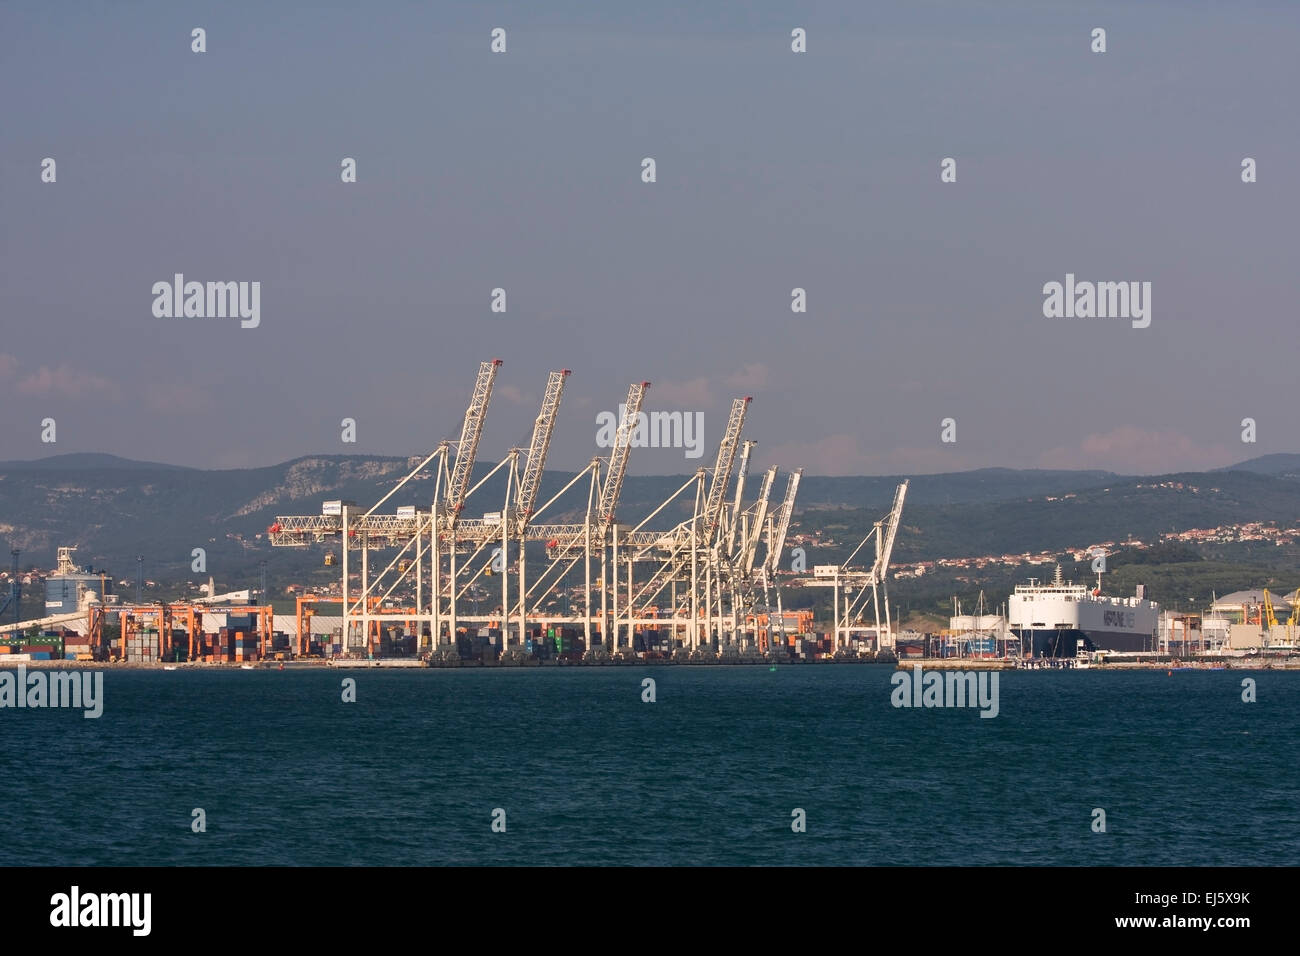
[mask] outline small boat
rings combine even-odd
[[[178,669],[173,665],[167,665],[162,669],[165,671],[174,671]]]
[[[253,665],[245,663],[241,665],[241,669],[248,670],[254,669]]]

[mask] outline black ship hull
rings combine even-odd
[[[1152,652],[1157,649],[1154,635],[1121,631],[1090,630],[1086,632],[1076,629],[1011,629],[1028,648],[1032,646],[1032,655],[1038,657],[1075,657],[1078,651]]]

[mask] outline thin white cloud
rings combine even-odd
[[[698,377],[689,381],[677,382],[669,381],[652,383],[646,395],[646,406],[658,408],[701,409],[714,404],[708,378]]]
[[[504,400],[509,403],[522,406],[534,403],[516,386],[505,383],[505,385],[496,385],[493,391],[493,396]]]
[[[760,362],[745,364],[740,370],[726,377],[724,381],[728,386],[749,391],[757,390],[767,385],[769,378],[769,371],[767,366]]]
[[[1224,444],[1200,445],[1180,432],[1143,429],[1134,425],[1123,425],[1106,432],[1090,434],[1073,444],[1064,444],[1043,452],[1037,460],[1040,467],[1062,469],[1100,469],[1126,473],[1166,473],[1184,471],[1201,471],[1231,464],[1246,456]]]
[[[761,460],[766,464],[778,464],[784,471],[803,466],[806,474],[832,476],[932,474],[965,470],[981,466],[956,450],[954,446],[938,444],[930,447],[892,449],[884,452],[869,452],[862,449],[857,435],[838,433],[819,439],[801,442],[787,442],[765,449],[760,445]]]
[[[115,397],[118,392],[117,386],[109,380],[87,372],[77,371],[64,363],[55,368],[43,366],[22,378],[15,387],[20,394],[41,397],[79,398],[84,395],[95,394]]]
[[[201,389],[191,385],[180,383],[151,383],[145,385],[144,394],[147,403],[154,411],[193,414],[211,406],[208,395]]]

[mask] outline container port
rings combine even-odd
[[[753,441],[743,435],[752,398],[734,399],[712,468],[701,468],[649,514],[634,523],[619,513],[619,500],[632,449],[646,444],[644,404],[650,382],[630,385],[607,456],[596,458],[546,502],[538,495],[569,369],[549,373],[529,445],[512,450],[484,475],[475,475],[479,440],[502,361],[492,359],[479,365],[458,441],[443,441],[377,502],[365,507],[346,499],[325,500],[319,514],[279,516],[266,531],[272,546],[295,548],[322,547],[323,565],[338,568],[340,598],[301,596],[293,616],[275,615],[269,604],[119,603],[105,576],[73,566],[70,548],[60,549],[59,573],[50,580],[46,616],[0,625],[7,653],[148,665],[183,662],[234,664],[283,661],[412,659],[433,664],[766,661],[869,658],[893,651],[886,575],[908,483],[900,483],[893,505],[845,564],[818,575],[817,584],[834,591],[835,620],[828,634],[814,632],[811,611],[784,608],[778,573],[803,469],[788,472],[783,493],[777,493],[778,466],[769,467],[756,482],[748,480]],[[488,501],[481,490],[495,476],[504,476],[505,497]]]
[[[218,595],[211,580],[201,600],[168,603],[122,602],[105,571],[75,566],[72,547],[59,547],[57,569],[46,582],[44,616],[0,624],[0,659],[166,665],[184,663],[241,666],[312,662],[402,662],[444,666],[512,664],[748,663],[839,661],[1005,662],[1005,666],[1086,667],[1188,659],[1282,659],[1294,654],[1300,630],[1300,606],[1256,591],[1228,594],[1204,614],[1164,612],[1144,595],[1104,596],[1100,574],[1095,588],[1063,580],[1059,564],[1053,580],[1018,585],[1001,613],[988,613],[981,599],[972,615],[955,603],[949,627],[933,634],[901,630],[891,616],[887,578],[909,483],[899,482],[891,505],[842,564],[815,565],[801,585],[829,591],[830,612],[819,626],[808,608],[786,609],[779,575],[803,469],[792,469],[778,494],[779,465],[750,480],[753,441],[744,435],[752,398],[734,398],[712,468],[701,468],[639,520],[620,513],[620,496],[633,448],[644,446],[646,381],[629,386],[607,456],[595,458],[546,501],[539,494],[569,369],[550,372],[529,443],[475,474],[479,441],[502,361],[492,359],[478,366],[458,441],[443,441],[371,505],[341,498],[322,501],[318,514],[277,516],[266,535],[274,548],[321,549],[322,565],[338,572],[338,597],[298,594],[294,614],[279,614],[245,590]],[[15,619],[22,602],[15,569],[6,606]],[[505,494],[490,500],[482,490],[495,476]]]
[[[569,370],[550,372],[528,448],[516,448],[471,485],[479,439],[502,361],[480,363],[458,442],[443,442],[369,508],[344,499],[324,501],[319,514],[279,516],[267,531],[275,547],[327,547],[326,563],[339,568],[341,596],[331,643],[318,643],[300,604],[295,656],[377,657],[396,652],[441,665],[469,663],[596,663],[643,660],[674,662],[811,660],[839,656],[863,659],[891,649],[886,573],[908,483],[900,484],[891,512],[878,521],[859,551],[874,538],[874,561],[838,566],[818,583],[834,590],[835,622],[829,634],[813,633],[811,612],[785,610],[777,575],[803,470],[789,472],[783,494],[776,496],[778,466],[765,470],[753,499],[748,467],[755,442],[743,436],[752,398],[735,398],[712,468],[702,468],[638,522],[619,514],[620,494],[632,450],[644,443],[646,382],[632,383],[624,400],[608,457],[598,457],[546,502],[538,494]],[[485,501],[479,489],[496,474],[505,476],[505,498]],[[433,485],[431,500],[411,502],[404,488]],[[868,637],[849,626],[869,611],[876,622]],[[553,513],[571,518],[565,522],[548,521]]]

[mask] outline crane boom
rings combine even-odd
[[[481,363],[464,421],[460,440],[457,445],[455,461],[445,497],[451,527],[455,525],[464,502],[475,460],[483,424],[492,393],[494,381],[502,360],[496,359]]]
[[[743,543],[740,564],[743,575],[749,577],[753,571],[758,541],[766,521],[771,491],[778,471],[778,466],[771,466],[765,474],[762,483],[752,524],[749,529],[746,539]]]
[[[703,542],[706,546],[711,544],[716,532],[735,459],[737,447],[751,397],[734,399],[726,431],[721,441],[704,511]]]
[[[794,503],[803,468],[798,468],[790,474],[785,495],[776,520],[776,526],[773,537],[770,543],[764,566],[769,574],[775,574],[779,564],[793,511]]]
[[[631,442],[639,417],[645,393],[651,382],[632,383],[629,390],[610,456],[609,469],[602,487],[597,515],[602,531],[607,531],[614,523],[616,511],[626,471]]]
[[[879,581],[885,580],[890,559],[899,524],[909,481],[905,480],[897,488],[893,504],[885,523],[883,538],[878,539],[878,548],[876,564],[872,571],[872,581]]]
[[[519,483],[516,501],[518,511],[516,533],[521,535],[526,529],[535,505],[566,380],[571,373],[567,368],[549,373],[545,392],[538,418],[535,423],[524,473]]]
[[[727,542],[726,552],[729,557],[734,554],[735,541],[741,510],[745,482],[747,476],[752,448],[757,442],[753,440],[744,440],[740,465],[738,470],[736,490],[727,530]]]

